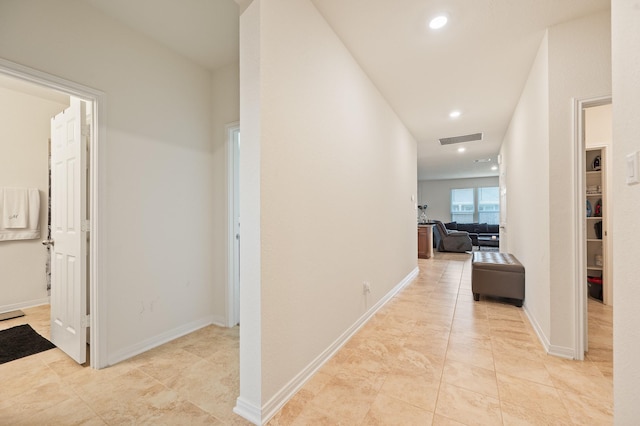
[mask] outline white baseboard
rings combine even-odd
[[[245,400],[241,397],[238,397],[236,401],[236,405],[233,410],[233,412],[241,416],[256,425],[261,425],[261,411],[260,407],[251,404]]]
[[[33,307],[48,304],[50,303],[50,297],[45,298],[32,300],[13,304],[5,305],[0,306],[0,313],[2,313],[20,309],[30,308]]]
[[[216,315],[212,316],[212,324],[220,327],[224,327],[227,328],[227,324],[226,319],[224,316],[220,315]]]
[[[544,333],[538,322],[535,319],[530,313],[525,304],[524,310],[527,317],[537,335],[547,354],[559,357],[570,359],[574,359],[575,351],[571,348],[554,345],[552,345],[547,337]]]
[[[144,340],[138,343],[114,352],[107,357],[108,365],[113,365],[171,341],[209,325],[213,324],[213,318],[210,316],[189,323]]]
[[[419,274],[419,268],[416,267],[399,283],[373,306],[369,309],[350,327],[315,359],[270,399],[262,408],[262,413],[266,413],[262,419],[262,424],[266,424],[325,363],[369,320],[374,316],[376,312],[386,304],[396,294],[411,282]],[[239,412],[234,410],[234,411],[256,424],[254,420],[250,419]]]
[[[544,333],[541,327],[533,315],[532,316],[527,307],[526,302],[523,307],[524,311],[538,338],[544,348],[545,352],[549,352],[550,343],[547,337]]]
[[[551,355],[567,359],[575,359],[575,352],[573,348],[558,346],[554,345],[550,345],[549,347],[548,354]]]

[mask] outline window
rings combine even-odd
[[[499,224],[500,211],[499,198],[499,187],[482,187],[476,188],[451,189],[451,221],[462,223],[475,223]]]
[[[499,202],[499,187],[485,187],[483,188],[478,188],[478,223],[499,224],[500,209]]]
[[[465,223],[472,223],[474,220],[475,205],[474,200],[474,188],[467,188],[463,189],[451,189],[451,220],[456,222]]]

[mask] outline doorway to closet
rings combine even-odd
[[[614,281],[612,271],[612,211],[614,207],[612,193],[611,162],[613,146],[612,133],[612,107],[611,98],[607,97],[578,102],[579,113],[578,176],[578,190],[580,206],[578,221],[579,225],[578,287],[578,312],[583,312],[579,322],[583,330],[583,352],[585,357],[604,366],[609,365],[612,372],[613,355],[612,326]]]

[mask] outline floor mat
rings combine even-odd
[[[4,363],[51,349],[55,348],[55,345],[32,329],[30,325],[24,324],[0,331],[0,364]]]
[[[8,320],[11,319],[21,317],[25,315],[23,311],[19,310],[13,310],[15,311],[3,312],[5,313],[0,313],[0,321]]]

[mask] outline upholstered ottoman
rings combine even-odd
[[[508,253],[494,252],[479,251],[473,252],[472,267],[472,289],[474,300],[478,301],[480,294],[491,296],[514,299],[516,306],[521,307],[525,296],[525,270],[523,265],[512,255]]]

